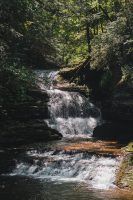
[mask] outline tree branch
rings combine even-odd
[[[101,9],[104,14],[107,18],[107,20],[108,18],[111,22],[112,20],[108,14],[108,12],[100,5],[99,4],[99,9]]]

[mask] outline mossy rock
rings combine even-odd
[[[128,145],[127,150],[128,152],[132,152],[133,154],[133,142],[130,142]]]
[[[126,155],[122,161],[122,162],[118,171],[116,178],[116,185],[121,188],[124,188],[133,189],[133,154],[131,153],[130,153]]]

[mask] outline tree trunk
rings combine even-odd
[[[91,38],[91,32],[89,23],[87,21],[86,26],[86,31],[87,39],[88,49],[89,55],[91,52],[91,44],[90,46]]]

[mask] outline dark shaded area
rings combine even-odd
[[[99,126],[98,126],[94,129],[93,136],[98,139],[114,139],[116,140],[125,142],[125,143],[131,140],[133,140],[133,122],[131,121],[132,122],[124,121],[113,121],[111,122],[106,122]]]
[[[116,198],[101,191],[96,191],[88,189],[87,187],[83,185],[84,184],[79,185],[75,183],[65,183],[65,182],[61,184],[54,182],[45,182],[40,180],[36,180],[28,178],[20,177],[0,177],[0,198],[3,200],[60,200],[82,200],[80,199],[87,200],[98,200],[106,200],[104,199],[113,200],[131,200],[131,198],[129,197],[123,196],[119,196],[119,198],[116,194]]]
[[[33,142],[48,141],[52,140],[61,139],[62,137],[62,135],[57,131],[48,127],[46,123],[43,121],[35,120],[37,121],[29,121],[28,123],[24,122],[22,124],[22,122],[17,124],[17,123],[15,120],[13,123],[13,120],[11,125],[11,121],[9,126],[7,123],[7,130],[6,128],[2,130],[1,129],[0,140],[0,146],[5,146],[5,147],[26,144],[35,143]]]

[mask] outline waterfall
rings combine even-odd
[[[44,144],[44,146],[31,150],[27,150],[23,157],[16,161],[16,168],[9,174],[12,176],[20,175],[21,176],[26,176],[43,180],[44,181],[68,182],[74,182],[83,183],[89,186],[89,188],[106,189],[114,188],[115,174],[116,171],[119,166],[121,158],[113,156],[111,157],[107,155],[103,156],[99,153],[99,154],[93,151],[91,152],[84,149],[73,149],[69,148],[72,143],[73,142],[72,138],[79,137],[87,137],[86,144],[89,139],[88,139],[92,134],[94,128],[100,121],[101,117],[99,109],[95,107],[92,103],[90,103],[89,99],[78,93],[74,92],[62,91],[54,88],[54,83],[56,83],[55,76],[56,78],[57,73],[56,71],[52,72],[50,71],[36,71],[37,77],[37,84],[42,90],[46,90],[50,97],[49,104],[50,119],[46,120],[49,126],[58,130],[64,137],[71,138],[71,140],[63,140],[49,146],[49,145]],[[77,141],[80,142],[81,138]],[[65,148],[65,144],[68,148]]]
[[[58,73],[57,71],[43,70],[38,71],[40,70],[36,71],[37,78],[37,82],[39,86],[42,90],[46,90],[49,95],[50,99],[49,104],[50,119],[46,120],[49,126],[61,132],[64,137],[90,137],[92,134],[93,130],[100,121],[101,118],[99,109],[95,107],[92,103],[89,102],[89,99],[82,95],[77,92],[73,92],[63,91],[56,89],[54,89],[54,85],[56,76]]]

